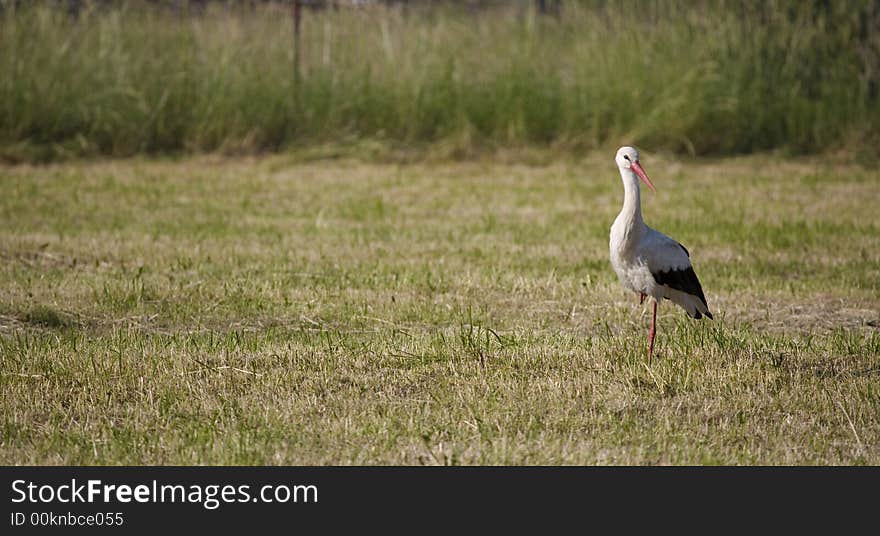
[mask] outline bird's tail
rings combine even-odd
[[[709,319],[713,319],[713,315],[709,310],[707,303],[703,301],[700,297],[680,291],[674,290],[667,293],[667,298],[669,299],[684,309],[690,317],[699,320],[704,316]]]

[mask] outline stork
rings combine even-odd
[[[658,302],[665,298],[682,307],[690,317],[699,320],[704,316],[713,319],[699,281],[693,269],[688,250],[677,241],[649,227],[643,222],[641,210],[639,178],[655,193],[655,188],[640,164],[638,151],[632,147],[624,146],[619,149],[615,158],[623,183],[625,193],[623,207],[611,227],[610,240],[610,261],[622,284],[639,295],[642,304],[647,296],[653,297],[653,314],[648,339],[648,362],[650,363],[653,352]]]

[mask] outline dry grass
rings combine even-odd
[[[649,367],[644,362],[645,309],[619,287],[607,263],[607,233],[623,195],[612,160],[606,154],[539,165],[508,163],[367,164],[344,160],[308,162],[287,155],[260,159],[133,160],[0,169],[5,194],[0,199],[0,459],[3,463],[164,464],[478,463],[483,464],[875,464],[880,462],[880,228],[874,171],[830,161],[761,157],[695,162],[648,154],[643,159],[660,192],[644,196],[646,220],[689,246],[717,321],[696,323],[668,305],[663,306],[657,360]]]

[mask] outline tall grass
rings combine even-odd
[[[476,13],[446,9],[400,11],[386,8],[309,12],[304,17],[299,75],[295,68],[292,22],[289,12],[275,6],[253,10],[217,9],[189,17],[128,2],[123,8],[94,9],[73,20],[66,12],[41,5],[7,10],[0,18],[0,156],[10,159],[46,159],[65,156],[206,151],[255,151],[368,139],[394,146],[440,143],[457,150],[536,144],[579,150],[626,142],[696,154],[727,154],[781,148],[797,152],[814,152],[846,145],[867,150],[880,142],[880,8],[876,2],[842,2],[816,8],[782,1],[769,3],[734,2],[703,4],[687,2],[567,3],[562,18],[540,17],[527,10],[499,8]]]

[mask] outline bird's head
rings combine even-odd
[[[615,159],[618,166],[621,170],[629,170],[635,173],[652,191],[656,192],[655,188],[642,167],[639,160],[639,152],[633,147],[629,146],[625,146],[620,148],[617,152]]]

